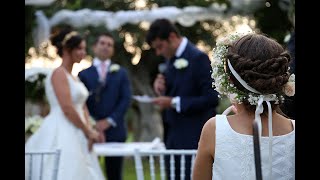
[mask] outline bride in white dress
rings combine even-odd
[[[60,160],[58,168],[58,180],[104,180],[105,178],[101,170],[97,157],[91,151],[93,143],[99,141],[104,137],[91,127],[88,117],[88,112],[85,103],[88,96],[88,91],[82,82],[71,74],[72,68],[74,63],[79,63],[84,57],[86,53],[86,43],[76,31],[65,30],[50,39],[52,44],[56,46],[58,50],[58,54],[62,57],[63,61],[61,66],[55,69],[47,75],[45,86],[47,98],[50,106],[50,112],[45,118],[41,126],[29,139],[26,143],[25,148],[25,152],[36,151],[52,151],[57,149],[61,150]],[[42,179],[51,179],[52,173],[53,158],[44,158]],[[25,165],[25,177],[27,180],[29,169],[39,171],[34,168],[39,167],[40,160],[33,162],[32,167],[29,167],[28,157],[26,158]],[[32,177],[33,180],[39,177]]]

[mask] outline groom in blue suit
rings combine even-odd
[[[159,74],[154,82],[154,90],[158,96],[154,99],[153,103],[160,106],[162,110],[165,137],[164,141],[167,149],[197,149],[202,127],[208,119],[216,115],[216,108],[218,104],[218,93],[212,87],[211,70],[210,61],[207,55],[198,49],[185,37],[181,36],[177,28],[166,19],[158,19],[152,23],[148,32],[146,39],[149,45],[154,49],[156,54],[163,56],[166,60],[166,69],[163,74]],[[175,158],[175,178],[180,180],[180,158]],[[186,180],[190,179],[190,166],[191,158],[186,158],[185,176]],[[168,169],[169,162],[166,158],[167,172],[167,178],[169,178]]]
[[[127,72],[124,68],[120,67],[118,64],[112,63],[111,58],[114,52],[114,40],[111,34],[105,33],[99,35],[94,43],[93,48],[95,56],[92,66],[80,72],[78,76],[90,92],[87,102],[88,109],[91,115],[96,121],[96,126],[98,130],[103,132],[106,142],[125,142],[127,135],[127,128],[124,120],[124,116],[130,105],[131,94],[131,90]],[[122,180],[123,158],[121,157],[106,157],[105,160],[107,179],[110,180]]]

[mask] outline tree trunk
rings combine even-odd
[[[137,141],[143,141],[141,142],[151,141],[155,138],[158,137],[162,139],[163,133],[163,129],[161,115],[158,110],[157,106],[154,105],[149,103],[142,103],[134,101],[133,107],[135,105],[136,109],[136,113],[139,117],[135,120],[138,121],[133,123],[133,128],[134,140]],[[147,75],[143,73],[137,73],[133,78],[132,76],[133,89],[133,94],[136,95],[145,95],[154,96],[154,94],[152,88],[149,84],[150,76]]]
[[[139,103],[138,105],[140,112],[139,121],[141,122],[137,125],[141,126],[137,128],[135,132],[138,132],[137,137],[136,137],[138,141],[146,141],[151,142],[154,138],[158,137],[162,139],[163,130],[162,126],[162,122],[160,114],[157,111],[155,107],[149,104],[143,103]]]

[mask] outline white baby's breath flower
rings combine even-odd
[[[182,69],[187,67],[188,65],[188,61],[186,59],[182,58],[178,59],[176,59],[174,63],[175,68],[178,69]]]
[[[232,102],[242,103],[244,101],[248,101],[252,105],[257,105],[259,98],[264,98],[267,96],[253,93],[248,93],[241,91],[231,82],[228,74],[226,70],[226,62],[227,60],[226,55],[228,51],[228,46],[232,44],[236,40],[248,33],[235,33],[237,34],[232,34],[222,39],[217,41],[216,46],[213,50],[213,59],[211,63],[212,71],[211,77],[214,79],[213,86],[217,92],[221,95],[227,95]],[[278,102],[280,97],[275,94],[267,98],[268,100]],[[294,75],[290,76],[290,80],[294,81]]]
[[[115,72],[119,71],[120,67],[120,65],[116,64],[112,64],[110,67],[110,72]]]

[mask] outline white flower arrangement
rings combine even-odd
[[[232,34],[217,42],[216,46],[213,50],[213,59],[211,63],[212,71],[211,77],[214,79],[212,86],[218,92],[222,95],[225,95],[232,99],[231,101],[241,104],[245,99],[252,105],[257,105],[259,98],[262,97],[271,101],[275,101],[275,104],[279,104],[279,102],[284,102],[284,97],[280,94],[271,94],[265,95],[253,93],[246,93],[239,90],[235,87],[233,83],[229,81],[230,77],[228,73],[226,73],[226,65],[227,61],[226,56],[228,46],[232,44],[236,40],[245,35],[246,34]],[[292,86],[292,81],[294,81],[294,75],[291,75],[288,83],[284,86],[284,90],[286,95],[290,95],[294,94],[294,82]]]
[[[26,68],[25,71],[25,98],[28,100],[35,101],[33,102],[42,101],[46,101],[45,90],[45,80],[49,72],[53,70],[49,68],[41,68],[33,67],[31,68]]]
[[[109,69],[111,73],[112,72],[116,72],[120,70],[120,65],[116,64],[112,64]]]
[[[225,54],[226,56],[228,46],[234,41],[241,37],[240,35],[236,34],[235,35],[231,35],[221,40],[216,43],[216,47],[213,50],[213,59],[211,63],[212,68],[212,72],[211,77],[215,80],[212,84],[213,88],[222,95],[224,95],[228,96],[232,95],[232,100],[238,103],[241,103],[245,98],[246,100],[246,94],[238,90],[229,80],[229,75],[225,72],[226,60]]]
[[[39,77],[39,75],[42,75],[47,76],[47,75],[50,71],[52,69],[46,68],[40,68],[34,67],[32,68],[26,68],[25,71],[25,81],[31,82],[35,82]]]
[[[38,129],[41,125],[43,121],[43,118],[39,115],[33,115],[35,116],[25,117],[25,134],[32,134],[38,130]]]
[[[178,58],[180,59],[176,59],[174,63],[175,68],[178,69],[182,69],[186,68],[189,64],[187,60],[183,58]]]

